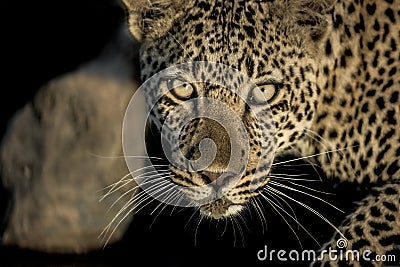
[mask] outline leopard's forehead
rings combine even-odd
[[[203,60],[228,63],[229,62],[244,61],[243,55],[254,51],[257,56],[260,51],[274,48],[266,46],[266,44],[271,44],[275,35],[271,32],[271,28],[275,28],[272,17],[268,12],[268,8],[266,3],[247,1],[238,2],[234,1],[201,1],[187,12],[181,19],[176,21],[170,33],[175,36],[185,36],[182,40],[184,44],[190,43]],[[231,67],[240,68],[240,65]],[[186,28],[182,32],[182,27]]]
[[[255,81],[270,74],[275,69],[279,69],[281,65],[285,63],[285,59],[293,57],[302,53],[299,45],[294,44],[286,32],[287,25],[283,21],[280,9],[276,3],[267,1],[255,1],[197,0],[185,5],[175,16],[174,21],[169,30],[163,35],[144,43],[142,49],[142,71],[147,77],[169,66],[192,61],[207,61],[223,63],[243,72]]]

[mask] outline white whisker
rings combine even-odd
[[[122,222],[123,221],[124,221],[129,214],[136,209],[136,204],[135,206],[128,210],[126,213],[119,221],[115,226],[112,231],[109,235],[109,236],[105,244],[106,245],[109,241],[109,240],[114,233],[118,227]],[[156,199],[150,198],[152,197],[147,197],[146,200],[150,199],[149,203],[148,204],[154,201]]]
[[[140,186],[138,185],[137,185],[123,194],[114,201],[110,207],[109,210],[119,201],[127,194],[133,190],[137,189],[141,186],[151,183],[153,183],[157,181],[165,181],[162,176],[158,177],[157,178],[158,179],[153,179],[149,181],[142,182]],[[150,175],[149,177],[145,177],[148,178],[152,178]],[[135,196],[136,195],[131,196],[134,198]],[[154,176],[156,177],[156,175],[152,175]]]
[[[156,172],[158,173],[161,172],[161,173],[166,171],[168,170],[156,170],[144,173],[132,178],[128,179],[125,179],[128,177],[136,173],[144,170],[153,167],[153,164],[152,166],[150,166],[144,167],[129,173],[125,175],[118,181],[110,185],[105,187],[103,190],[110,188],[109,191],[98,201],[101,201],[109,195],[113,193],[119,189],[115,189],[118,185],[119,184],[127,181],[128,183],[136,179],[141,177],[141,176]],[[159,167],[162,166],[168,166],[166,165],[154,165]],[[121,187],[122,188],[124,185]]]
[[[121,181],[116,182],[118,183],[113,184],[113,186],[112,188],[99,199],[99,202],[105,201],[103,200],[108,197],[108,196],[121,189],[132,182],[133,181],[135,180],[131,179],[130,179],[123,182]],[[115,186],[120,183],[122,182],[123,184],[115,188],[114,187]],[[136,185],[135,187],[137,187]]]
[[[264,236],[265,232],[265,231],[267,227],[267,222],[262,208],[261,207],[261,202],[260,204],[258,198],[251,198],[251,202],[255,208],[257,214],[260,219],[261,222],[262,232]]]
[[[278,205],[283,209],[285,209],[285,206],[280,202],[282,201],[290,210],[293,215],[293,216],[297,221],[297,216],[294,210],[290,204],[284,199],[279,195],[275,194],[270,194],[270,198],[271,196],[275,201],[274,203]],[[266,191],[265,189],[264,192],[268,193],[267,189]]]
[[[235,225],[234,223],[233,216],[229,216],[230,222],[231,222],[234,235],[234,247],[236,244],[236,238],[237,240],[236,233]]]
[[[300,187],[305,189],[311,191],[322,194],[329,195],[335,195],[334,193],[323,191],[315,189],[312,188],[301,184],[298,184],[292,181],[288,181],[286,182],[292,185]]]
[[[172,35],[168,30],[167,34],[168,32],[169,36],[173,38],[182,48],[187,55],[189,59],[189,61],[192,61],[193,60],[193,56],[191,55],[190,54],[184,46],[178,41],[174,35]]]
[[[301,174],[297,174],[281,173],[275,173],[275,172],[270,176],[273,177],[298,177],[307,176],[310,174],[304,174],[306,173]]]
[[[168,205],[167,203],[162,202],[160,202],[154,209],[150,214],[151,215],[153,215],[156,211],[156,210],[162,206],[163,206],[160,211],[159,210],[157,214],[154,218],[152,222],[149,227],[151,228],[155,222],[156,220],[159,216],[165,209]],[[176,199],[179,195],[179,194],[177,190],[171,190],[165,199],[166,202],[167,202],[170,200]]]
[[[104,243],[104,247],[107,245],[111,237],[117,228],[117,227],[119,224],[118,222],[117,226],[110,232],[111,228],[116,219],[122,212],[121,209],[118,213],[118,215],[114,216],[114,217],[110,222],[104,229],[100,234],[99,237],[100,238],[102,237],[103,242],[107,235],[108,237]],[[131,198],[124,206],[124,207],[128,207],[134,203]],[[124,210],[125,210],[125,208],[121,208]],[[120,222],[122,222],[121,220]]]
[[[317,166],[318,167],[322,168],[321,167],[320,165],[313,162],[315,160],[312,158],[308,158],[303,160],[306,162],[306,166],[310,166],[312,167],[314,171],[317,175],[319,179],[319,181],[323,181],[323,179],[320,174],[321,173],[317,170]],[[292,147],[294,146],[289,146],[293,148],[292,149],[296,150],[296,149]],[[330,152],[329,151],[328,152],[327,151],[328,157]],[[286,164],[285,165],[286,167]]]
[[[121,216],[123,212],[127,210],[129,207],[133,205],[133,207],[129,209],[129,211],[121,218],[112,231],[106,241],[105,244],[106,245],[113,234],[122,221],[134,210],[144,202],[152,198],[147,194],[146,190],[139,193],[140,194],[133,195],[133,197],[126,203],[124,205],[117,213],[114,217],[102,232],[99,236],[106,236],[109,232],[113,223],[115,222],[117,218]],[[156,190],[161,186],[161,187],[168,183],[168,182],[164,181],[163,183],[158,183],[149,187],[147,192],[152,192]],[[121,197],[114,202],[112,206],[114,206],[121,198]],[[153,198],[152,200],[141,208],[145,207],[147,205],[153,201]],[[125,195],[135,189],[130,190],[123,195]]]
[[[224,219],[225,225],[223,230],[220,236],[222,237],[225,233],[227,229],[228,221],[227,219]]]
[[[195,229],[195,235],[194,240],[195,238],[194,243],[196,247],[197,244],[197,236],[199,227],[205,215],[204,216],[201,212],[200,215],[198,219],[198,222]]]
[[[277,182],[271,181],[270,182],[271,185],[275,185],[279,187],[283,188],[296,192],[303,194],[318,200],[324,203],[341,212],[343,212],[343,211],[336,207],[336,206],[321,198],[313,195],[309,193],[299,190],[283,184]],[[308,189],[311,190],[315,190],[313,189]],[[320,193],[322,192],[316,191]],[[325,193],[324,191],[323,193]],[[329,194],[328,192],[327,194]]]
[[[320,213],[314,209],[307,205],[289,196],[278,190],[267,185],[266,188],[272,192],[273,192],[282,196],[298,204],[316,215],[324,221],[333,228],[336,232],[340,234],[341,237],[345,239],[344,235],[340,232],[340,230],[327,219]],[[334,207],[335,208],[339,210],[338,208]]]
[[[261,192],[261,195],[279,215],[284,221],[287,226],[288,224],[288,226],[295,236],[299,243],[301,248],[302,248],[302,244],[300,239],[298,235],[291,225],[290,224],[277,208],[278,208],[283,211],[293,220],[299,225],[300,224],[297,219],[297,218],[287,213],[288,212],[284,210],[284,208],[277,204],[273,201],[263,194]],[[275,199],[269,192],[264,192],[266,193]]]
[[[184,227],[186,229],[188,226],[190,222],[194,216],[198,211],[198,209],[194,209],[193,213],[192,214],[189,218],[187,222]]]
[[[124,159],[128,158],[132,159],[142,159],[140,160],[147,159],[154,160],[167,161],[164,159],[159,157],[141,156],[128,156],[124,155],[116,156],[108,156],[100,155],[92,153],[89,154],[97,158],[106,159]]]
[[[335,147],[335,148],[337,147],[330,142],[324,139],[320,135],[309,129],[305,128],[304,129],[306,130],[305,133],[307,136],[322,146],[325,150],[329,150],[333,147]],[[332,161],[330,156],[328,152],[327,157],[329,161],[331,165],[332,163]],[[322,143],[318,138],[325,141],[329,144],[329,146],[325,144]],[[308,133],[309,132],[317,136],[317,138]]]
[[[137,177],[126,180],[125,181],[124,179],[125,183],[121,185],[116,188],[112,188],[98,201],[102,201],[107,197],[117,191],[121,189],[131,182],[133,181],[137,182],[134,180],[140,177],[140,176],[145,176],[143,177],[141,178],[144,180],[152,178],[152,180],[148,181],[142,181],[140,184],[133,187],[134,189],[147,184],[149,183],[153,183],[157,181],[163,181],[164,179],[169,177],[163,173],[168,171],[153,171],[151,172],[145,173],[138,176]],[[153,173],[156,172],[158,173],[155,175],[146,176],[143,175],[146,175],[150,173]],[[114,184],[115,185],[116,185],[121,182],[121,180]],[[121,196],[120,197],[120,198],[124,196],[126,193]],[[158,179],[154,179],[155,176]],[[110,207],[111,209],[112,207],[115,203]],[[164,176],[160,175],[163,174],[164,174]]]
[[[291,178],[275,176],[271,176],[269,177],[273,179],[274,180],[278,180],[287,181],[290,182],[288,181],[293,181],[310,182],[320,182],[319,180],[307,179],[303,179]]]
[[[117,203],[128,194],[132,192],[133,193],[135,193],[135,191],[138,191],[138,187],[133,187],[135,188],[132,188],[128,190],[116,199],[110,206],[107,211],[108,214],[111,210],[116,204]]]
[[[323,152],[307,156],[300,157],[295,159],[291,159],[286,161],[278,162],[273,163],[272,166],[275,166],[285,164],[291,162],[293,162],[298,161],[315,157],[329,153],[341,151],[349,149],[350,148],[342,148],[344,149],[339,149]]]
[[[244,233],[239,221],[238,221],[236,217],[232,217],[232,218],[235,222],[238,228],[242,243],[243,246],[245,246],[245,244]],[[237,214],[236,216],[242,219],[243,222],[243,218],[240,214]],[[235,244],[234,245],[235,247]]]

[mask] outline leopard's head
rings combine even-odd
[[[237,214],[248,204],[251,198],[256,197],[270,180],[271,165],[274,154],[291,148],[304,134],[311,125],[317,106],[317,97],[319,90],[316,84],[316,66],[318,62],[319,48],[329,26],[323,14],[331,1],[295,0],[266,1],[187,0],[124,0],[129,14],[129,25],[132,35],[141,42],[140,59],[141,78],[143,83],[158,73],[184,63],[197,62],[202,64],[185,65],[178,71],[167,72],[166,78],[148,87],[145,93],[148,104],[156,103],[151,112],[151,120],[158,132],[169,146],[166,156],[176,162],[168,166],[169,178],[176,185],[181,186],[186,197],[194,201],[209,199],[201,204],[200,210],[207,216],[217,219]],[[170,125],[163,130],[163,126],[168,120]],[[189,113],[197,115],[187,120]],[[208,146],[206,141],[213,141]]]

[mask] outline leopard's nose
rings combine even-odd
[[[222,174],[223,173],[208,172],[210,171],[203,171],[203,174],[208,178],[209,182],[213,182],[219,178]]]
[[[225,187],[229,185],[237,179],[234,179],[238,176],[231,172],[221,172],[223,173],[217,172],[203,171],[203,175],[205,175],[211,184],[215,187],[217,187],[214,189]]]

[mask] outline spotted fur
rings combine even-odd
[[[279,87],[278,94],[269,104],[275,123],[276,133],[277,155],[291,151],[305,156],[319,154],[315,158],[326,173],[357,184],[370,194],[344,222],[340,229],[349,240],[350,249],[369,249],[381,254],[398,248],[400,233],[399,196],[400,160],[400,99],[400,1],[346,0],[331,1],[304,0],[236,1],[216,0],[165,0],[141,1],[125,0],[128,12],[131,33],[143,43],[140,54],[142,81],[146,80],[163,69],[181,63],[193,61],[207,61],[223,63],[244,73],[255,83],[260,85],[271,79]],[[250,141],[249,163],[237,186],[219,203],[214,203],[204,208],[211,217],[218,218],[237,214],[248,201],[260,193],[248,191],[250,178],[256,171],[254,162],[260,157],[260,141],[266,126],[257,124],[238,96],[227,92],[224,88],[195,84],[195,94],[223,101],[240,115],[249,133]],[[217,125],[205,119],[198,119],[186,125],[183,129],[180,148],[189,159],[198,157],[196,148],[202,138],[211,137],[217,140],[219,154],[211,167],[206,171],[219,174],[227,162],[226,155],[229,150],[225,142],[226,133]],[[183,171],[171,166],[172,179],[175,183],[187,186],[203,185],[210,181],[202,174]],[[165,116],[181,101],[172,94],[167,94],[159,103],[152,115],[153,122],[160,127]],[[256,181],[262,186],[269,183],[268,172]],[[240,85],[240,81],[231,80],[232,84]],[[360,262],[349,262],[355,266],[359,266]],[[228,210],[234,203],[238,208]],[[333,247],[336,241],[326,245]],[[152,91],[146,96],[151,99]]]

